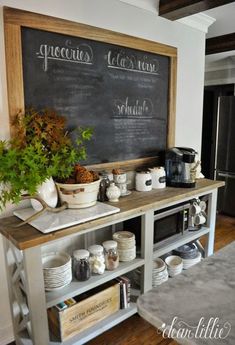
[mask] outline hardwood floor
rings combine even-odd
[[[159,334],[158,334],[156,329],[136,314],[110,330],[102,334],[98,337],[85,344],[88,345],[177,345],[177,342],[171,339],[165,339]],[[217,217],[215,239],[215,252],[235,240],[235,217],[230,217],[223,215],[218,215]],[[205,244],[205,238],[202,238],[200,243]],[[13,343],[9,345],[15,345]]]

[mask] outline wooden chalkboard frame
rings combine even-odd
[[[177,60],[177,48],[151,41],[91,26],[53,17],[43,15],[30,12],[7,7],[4,7],[4,20],[5,40],[6,60],[9,110],[10,128],[11,137],[15,132],[13,121],[17,113],[24,112],[25,105],[24,100],[23,69],[22,60],[21,27],[25,27],[89,39],[102,42],[109,43],[153,53],[169,57],[170,62],[169,81],[168,104],[168,117],[167,140],[167,147],[174,146],[175,140],[175,121],[176,99],[176,82]],[[125,168],[130,168],[145,164],[149,164],[156,161],[156,157],[139,159],[128,161],[118,162],[96,165],[96,168],[105,168],[117,166]]]

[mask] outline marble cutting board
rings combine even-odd
[[[107,216],[120,211],[120,209],[116,207],[104,203],[98,202],[94,206],[82,209],[67,209],[56,214],[47,211],[36,219],[28,223],[32,226],[43,233],[48,233],[68,227],[96,219],[102,217]],[[14,211],[14,215],[24,220],[36,213],[37,211],[30,207],[30,208],[21,209]]]

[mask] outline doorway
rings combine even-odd
[[[216,140],[217,115],[218,107],[218,98],[221,96],[234,96],[234,84],[224,84],[226,85],[221,85],[205,86],[204,91],[203,116],[202,138],[201,153],[202,168],[202,172],[205,177],[210,179],[214,179],[215,158]]]

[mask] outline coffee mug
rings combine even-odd
[[[123,173],[119,174],[113,174],[113,178],[114,182],[118,184],[125,183],[126,183],[126,173]]]
[[[118,188],[119,187],[121,194],[122,195],[126,195],[127,191],[127,184],[125,183],[117,183]]]
[[[197,214],[194,218],[194,221],[195,225],[200,225],[205,223],[206,221],[206,220],[205,216],[201,214]]]
[[[200,213],[201,211],[201,209],[199,205],[195,202],[191,205],[191,213],[192,215],[196,215]]]

